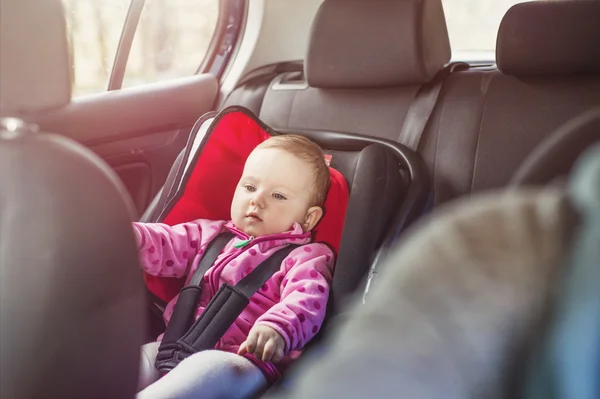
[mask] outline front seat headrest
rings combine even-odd
[[[496,56],[498,68],[503,74],[516,76],[531,75],[562,75],[586,73],[600,74],[600,1],[592,0],[571,0],[567,1],[533,1],[517,4],[510,8],[502,20],[497,37]]]
[[[70,62],[65,20],[61,0],[0,0],[0,116],[25,117],[29,114],[60,107],[69,103],[71,96]]]
[[[325,0],[321,5],[314,19],[305,64],[305,73],[308,84],[313,87],[324,88],[367,88],[423,84],[429,81],[450,59],[451,52],[446,23],[441,0]]]

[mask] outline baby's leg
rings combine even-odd
[[[142,390],[157,380],[160,375],[158,371],[155,367],[155,362],[160,343],[161,342],[151,342],[142,346],[141,351],[140,366],[138,380],[138,391]]]
[[[261,370],[253,364],[250,360],[232,353],[213,350],[196,353],[183,361],[179,365],[166,375],[137,394],[136,399],[176,399],[201,398],[206,399],[215,398],[242,399],[250,396],[266,386],[267,382]]]

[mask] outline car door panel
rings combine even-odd
[[[203,114],[212,110],[218,95],[218,82],[214,76],[205,74],[191,77],[107,92],[75,99],[67,106],[39,117],[36,121],[43,131],[54,132],[71,138],[88,147],[106,161],[116,172],[123,181],[131,196],[138,211],[138,215],[142,213],[164,182],[173,162],[186,143],[188,135],[196,120]]]

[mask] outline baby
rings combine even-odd
[[[271,137],[255,148],[248,158],[232,201],[230,221],[197,220],[173,226],[157,223],[133,223],[142,267],[150,275],[179,278],[185,276],[188,283],[199,262],[208,243],[224,230],[235,234],[206,274],[202,282],[202,293],[196,317],[200,315],[223,283],[234,285],[263,261],[288,244],[300,244],[283,261],[280,268],[252,297],[250,303],[218,342],[215,349],[196,353],[185,359],[161,379],[154,365],[160,341],[147,344],[143,347],[138,399],[159,398],[186,398],[200,394],[204,398],[243,398],[256,392],[280,378],[280,368],[298,355],[299,351],[318,331],[324,318],[334,264],[333,253],[325,244],[311,243],[311,231],[323,216],[322,206],[329,187],[330,175],[321,149],[308,139],[293,134]],[[164,314],[165,323],[170,321],[177,297],[167,305]]]

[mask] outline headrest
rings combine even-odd
[[[502,21],[499,30],[496,49],[497,65],[501,72],[508,75],[572,74],[589,73],[600,74],[600,2],[595,0],[570,0],[568,1],[535,1],[518,4],[509,9]]]
[[[163,222],[169,225],[173,225],[197,219],[228,220],[234,192],[241,176],[247,158],[256,146],[277,133],[261,121],[250,111],[242,107],[234,106],[223,109],[214,119],[195,125],[201,135],[204,129],[204,135],[199,137],[203,141],[194,153],[193,145],[187,144],[191,150],[189,163],[184,159],[182,164],[190,166],[185,171],[179,192],[168,206],[168,212],[164,217]],[[330,168],[331,183],[324,206],[324,217],[315,228],[313,236],[314,241],[327,243],[336,254],[340,245],[349,198],[349,188],[344,176],[337,170]],[[153,293],[163,300],[169,300],[178,293],[182,282],[174,279],[145,275],[146,284]],[[195,139],[192,144],[199,142]]]
[[[59,107],[69,103],[71,94],[70,65],[65,20],[61,0],[40,1],[36,0],[1,0],[0,25],[0,115],[17,117],[36,112]]]
[[[305,73],[308,84],[313,87],[326,88],[366,88],[422,84],[429,81],[450,59],[451,52],[443,8],[440,0],[326,0],[321,5],[314,19],[305,64]]]

